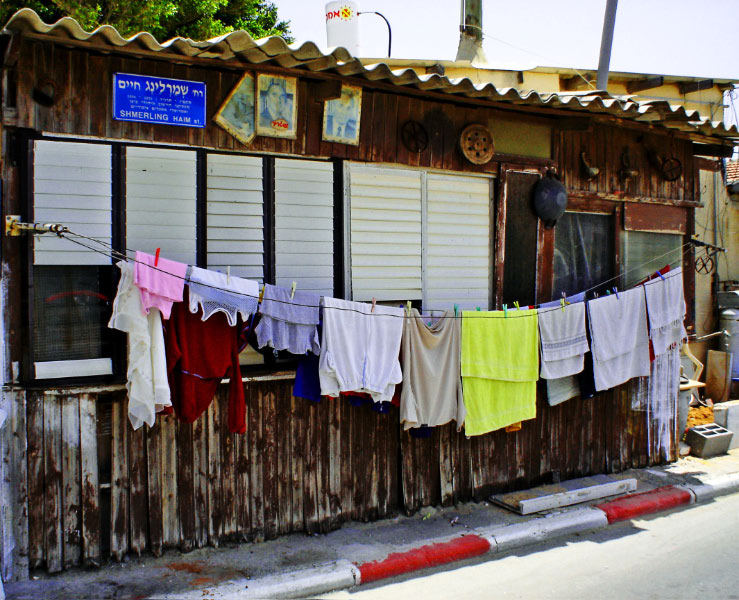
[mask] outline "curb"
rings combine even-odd
[[[487,554],[495,554],[539,543],[568,535],[607,528],[610,524],[668,510],[681,505],[704,502],[721,495],[739,491],[739,473],[712,479],[710,483],[699,483],[687,485],[668,485],[644,492],[631,494],[590,507],[574,509],[533,519],[529,521],[501,527],[479,529],[472,533],[392,554],[383,559],[358,564],[342,560],[311,568],[249,581],[247,590],[242,585],[239,592],[233,589],[218,598],[300,598],[341,590]]]

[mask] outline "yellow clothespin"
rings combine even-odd
[[[292,282],[290,298],[291,300],[294,298],[294,294],[296,290],[297,283],[294,281]]]
[[[230,266],[227,266],[227,274],[226,272],[227,278],[227,285],[230,285]]]
[[[408,316],[411,316],[412,306],[412,304],[410,300],[408,300],[406,304],[406,307]]]
[[[519,303],[516,299],[516,301],[514,301],[514,306],[517,310],[520,309]]]
[[[564,297],[560,299],[561,307],[561,309],[564,313],[565,309],[565,299]]]
[[[259,302],[260,304],[263,300],[264,295],[265,291],[265,286],[263,285],[260,290],[259,298]]]
[[[373,313],[375,309],[376,303],[376,298],[373,297],[372,300],[372,305],[371,312]]]

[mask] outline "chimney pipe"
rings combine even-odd
[[[457,53],[455,61],[468,60],[475,63],[486,63],[487,61],[482,48],[483,32],[482,27],[482,0],[461,0],[460,39]]]
[[[597,77],[597,90],[607,90],[609,74],[609,68],[617,8],[618,0],[607,0],[603,26],[599,61]]]

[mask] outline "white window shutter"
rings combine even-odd
[[[66,226],[73,232],[92,237],[109,246],[112,240],[111,215],[112,183],[111,146],[101,144],[62,142],[40,140],[34,142],[34,221],[42,223],[60,223]],[[34,265],[101,265],[112,264],[106,248],[88,240],[80,239],[83,243],[99,249],[103,254],[95,252],[65,239],[48,234],[34,237]]]
[[[195,263],[196,257],[196,152],[190,151],[143,147],[127,147],[126,152],[126,247],[130,250],[138,250],[153,254],[157,247],[161,248],[161,257],[189,264]]]
[[[233,275],[263,282],[264,271],[263,222],[263,182],[262,159],[257,157],[230,155],[209,154],[207,168],[207,267],[224,272],[228,266]]]
[[[357,163],[350,163],[348,168],[350,204],[350,249],[352,298],[357,301],[366,301],[375,298],[382,301],[422,299],[422,172],[404,169],[385,168]]]
[[[276,281],[277,286],[289,287],[294,280],[300,290],[333,296],[333,252],[333,164],[329,162],[289,159],[275,159],[275,247]]]
[[[427,178],[427,238],[425,246],[426,259],[424,309],[431,310],[451,309],[456,302],[461,309],[488,308],[490,301],[491,244],[490,223],[491,179],[481,177],[428,173]]]

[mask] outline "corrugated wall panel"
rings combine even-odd
[[[45,223],[61,223],[67,226],[71,231],[95,238],[106,244],[111,245],[111,192],[112,188],[111,149],[110,145],[47,141],[34,141],[34,221]],[[111,260],[108,256],[94,252],[57,236],[34,236],[34,263],[38,265],[101,265],[110,264]],[[95,246],[94,242],[82,240],[86,244]]]
[[[128,249],[154,253],[157,247],[161,248],[161,255],[169,259],[191,264],[196,261],[196,153],[192,151],[137,147],[127,147],[126,152],[126,245]]]
[[[207,166],[207,267],[223,271],[230,265],[232,275],[262,281],[264,273],[263,218],[263,186],[262,159],[258,157],[209,154]]]
[[[333,295],[333,252],[333,164],[328,162],[286,159],[275,159],[275,241],[276,285],[290,287],[292,281],[296,281],[298,289],[314,292],[324,295]]]
[[[355,163],[349,163],[349,174],[352,296],[354,300],[406,300],[422,299],[422,262],[421,249],[422,227],[422,172],[413,170],[383,168]]]
[[[491,180],[487,178],[429,173],[427,177],[427,230],[424,309],[450,309],[456,302],[460,309],[487,308],[490,302],[490,282],[491,254],[490,220]]]

